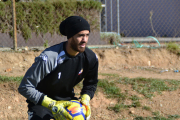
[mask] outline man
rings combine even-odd
[[[28,120],[48,120],[52,119],[61,120],[65,120],[66,118],[73,119],[71,115],[64,108],[72,104],[70,100],[78,100],[75,96],[73,87],[83,80],[83,87],[80,94],[80,102],[85,105],[87,110],[86,115],[86,119],[89,119],[91,114],[90,106],[89,102],[93,97],[96,90],[97,85],[98,81],[97,77],[98,75],[98,60],[94,52],[87,48],[86,45],[88,41],[90,30],[90,26],[88,22],[84,18],[77,16],[72,16],[65,19],[60,25],[60,31],[62,35],[67,36],[67,41],[50,47],[44,50],[39,56],[35,58],[35,62],[33,64],[28,70],[25,75],[18,89],[19,93],[23,95],[23,96],[27,98],[28,108]]]

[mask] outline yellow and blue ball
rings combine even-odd
[[[76,100],[72,100],[70,101],[74,103],[70,106],[66,107],[67,112],[73,117],[73,120],[86,120],[85,116],[86,112],[86,110],[85,106],[80,103],[80,102]]]

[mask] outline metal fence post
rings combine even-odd
[[[13,48],[16,52],[17,50],[17,40],[16,27],[16,17],[15,4],[15,0],[12,0],[12,6],[13,20],[13,47],[15,48]]]
[[[111,10],[111,31],[113,31],[113,24],[112,20],[113,22],[112,17],[112,0],[111,1],[110,10],[111,8],[110,12]]]
[[[105,32],[107,32],[107,5],[106,4],[107,4],[106,0],[105,1],[105,5],[106,5],[105,8],[105,16],[106,14],[105,19],[105,23],[106,27],[105,28]]]
[[[119,0],[117,0],[117,33],[120,34],[120,23],[119,10],[120,9],[119,4]]]

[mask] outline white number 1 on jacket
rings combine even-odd
[[[59,80],[61,76],[61,72],[59,72],[58,74],[58,78]]]

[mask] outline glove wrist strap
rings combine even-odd
[[[53,109],[51,108],[55,105],[55,101],[52,99],[46,96],[44,96],[44,98],[42,102],[42,106],[43,106],[49,109]]]
[[[81,100],[82,99],[89,101],[90,101],[90,96],[88,94],[84,94],[81,96]]]

